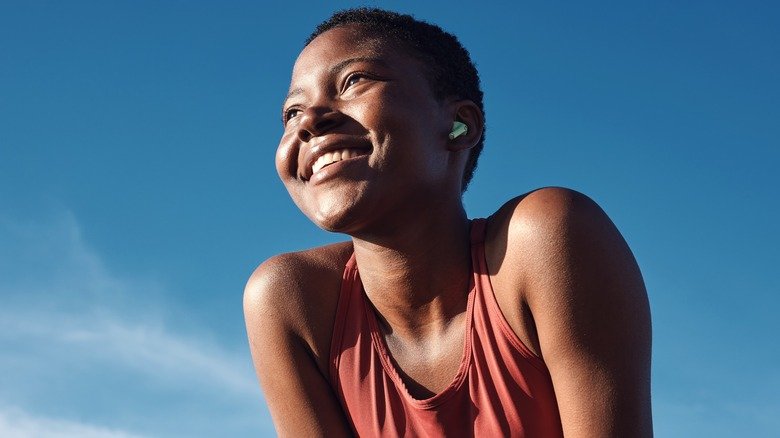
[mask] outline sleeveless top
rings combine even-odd
[[[330,355],[330,381],[353,430],[358,436],[419,437],[563,437],[562,428],[550,375],[543,361],[523,344],[505,319],[496,301],[489,278],[484,249],[485,219],[472,221],[471,232],[472,277],[466,313],[466,333],[460,366],[450,385],[438,394],[426,399],[415,399],[408,391],[394,364],[380,329],[375,311],[363,289],[353,253],[345,268],[338,302]]]

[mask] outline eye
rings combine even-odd
[[[368,76],[363,73],[351,73],[346,79],[343,89],[345,91],[357,83],[368,78]]]
[[[291,119],[292,119],[300,115],[301,111],[298,107],[293,107],[288,109],[283,113],[282,121],[285,126]]]

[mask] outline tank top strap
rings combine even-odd
[[[485,238],[486,224],[486,218],[477,218],[471,220],[470,240],[472,245],[475,245],[483,243]]]
[[[330,365],[329,376],[332,386],[336,389],[340,387],[338,380],[338,368],[341,357],[341,347],[345,334],[349,335],[350,330],[360,329],[360,314],[356,315],[353,309],[359,309],[360,300],[362,299],[362,284],[359,279],[355,255],[354,251],[346,264],[342,277],[342,281],[337,304],[337,308],[334,323],[329,359]]]

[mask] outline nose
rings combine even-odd
[[[301,141],[308,142],[315,137],[320,136],[339,125],[342,121],[343,117],[341,113],[330,108],[317,106],[313,106],[305,109],[301,117],[298,127],[298,136]]]

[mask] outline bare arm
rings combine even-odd
[[[651,335],[649,307],[642,277],[634,258],[622,237],[607,216],[593,201],[581,194],[565,189],[544,189],[528,196],[515,210],[510,227],[508,248],[521,248],[513,257],[526,268],[526,277],[523,298],[531,312],[537,331],[539,350],[551,374],[565,435],[569,437],[651,437],[653,432],[650,399],[650,369]]]
[[[313,335],[318,331],[327,331],[323,324],[327,325],[328,318],[321,315],[312,314],[312,310],[325,310],[317,304],[317,299],[307,299],[306,293],[308,278],[316,277],[306,272],[307,266],[291,254],[270,259],[260,266],[249,281],[244,294],[244,311],[251,352],[257,373],[278,434],[283,437],[318,436],[338,437],[351,435],[344,413],[323,372],[321,358],[327,363],[327,353],[329,345],[322,349],[312,348],[312,343],[327,343],[329,336]]]

